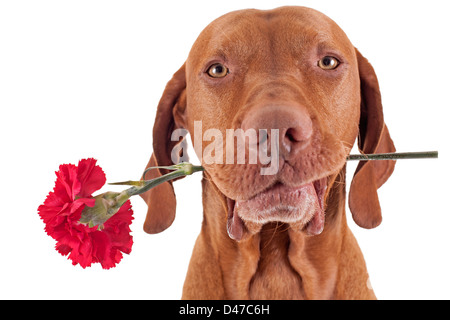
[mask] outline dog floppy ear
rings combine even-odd
[[[153,131],[153,153],[146,167],[163,166],[169,166],[173,164],[172,157],[172,151],[177,144],[182,142],[176,141],[172,141],[171,137],[174,130],[183,127],[183,116],[186,105],[186,98],[185,91],[186,87],[185,66],[184,64],[173,76],[171,80],[168,82],[158,105]],[[148,210],[144,226],[144,231],[152,234],[161,232],[168,228],[172,223],[175,217],[176,207],[176,199],[173,186],[171,181],[165,182],[141,195],[148,206]],[[163,169],[152,169],[147,172],[144,178],[145,180],[153,179],[169,172]]]
[[[384,122],[380,91],[377,78],[374,70],[366,58],[365,58],[355,49],[357,56],[361,90],[361,111],[359,127],[358,146],[361,153],[366,154],[395,152],[395,147]],[[360,227],[367,228],[373,228],[379,225],[382,219],[381,210],[377,193],[377,189],[383,185],[393,172],[395,164],[394,160],[377,160],[375,161],[360,161],[357,167],[351,183],[349,194],[349,206],[354,220]]]

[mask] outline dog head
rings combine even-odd
[[[317,11],[302,7],[284,7],[268,11],[246,10],[232,12],[219,18],[206,27],[195,42],[185,63],[168,83],[158,106],[153,133],[153,153],[148,166],[170,165],[175,161],[173,149],[181,142],[170,138],[175,129],[183,129],[190,133],[195,151],[211,181],[227,201],[228,213],[228,234],[238,241],[249,226],[257,227],[272,221],[286,222],[309,234],[319,234],[324,226],[327,191],[345,164],[347,157],[357,137],[359,149],[364,153],[394,152],[395,149],[384,122],[378,82],[373,68],[351,43],[343,31],[330,19]],[[381,209],[378,201],[377,190],[389,177],[394,167],[394,161],[361,162],[357,168],[350,187],[349,204],[355,222],[362,227],[371,228],[381,223]],[[171,225],[175,215],[175,196],[171,182],[167,182],[143,195],[150,206],[144,228],[149,233],[159,232]],[[162,170],[147,175],[147,179],[163,174]]]

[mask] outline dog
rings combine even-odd
[[[194,247],[183,289],[182,299],[377,299],[368,282],[368,275],[363,255],[346,221],[345,208],[346,194],[345,181],[346,159],[356,140],[361,152],[366,154],[394,152],[395,148],[384,120],[379,86],[375,71],[368,61],[353,45],[336,23],[323,14],[310,8],[292,6],[263,11],[254,9],[235,11],[216,19],[203,30],[194,44],[185,63],[167,84],[158,106],[153,131],[153,153],[146,167],[173,165],[173,150],[181,143],[170,138],[175,129],[183,129],[190,133],[193,142],[196,123],[201,123],[200,136],[208,130],[215,130],[225,136],[230,129],[268,133],[258,135],[256,141],[245,143],[243,149],[247,151],[244,163],[227,163],[207,160],[203,155],[212,143],[193,146],[204,168],[202,186],[204,216],[201,230]],[[384,184],[394,170],[395,161],[359,161],[349,188],[348,204],[354,220],[361,228],[374,228],[380,224],[382,218],[377,189]],[[143,230],[151,234],[161,232],[171,225],[175,217],[176,200],[172,182],[166,182],[142,195],[149,207]],[[247,163],[250,147],[261,147],[265,141],[271,148],[269,164],[277,160],[277,170],[272,174],[260,174],[269,165],[258,159],[255,163]],[[214,145],[214,150],[224,152],[237,151],[237,142],[234,146]],[[168,173],[164,169],[148,171],[146,180]]]

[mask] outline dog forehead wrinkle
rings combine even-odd
[[[230,56],[236,54],[242,56],[242,53],[249,52],[265,53],[275,46],[277,41],[274,40],[285,34],[284,30],[293,28],[291,19],[285,19],[285,14],[276,10],[267,11],[253,10],[243,10],[229,13],[215,20],[202,32],[197,40],[198,45],[203,50],[208,47],[212,49],[211,54]],[[296,20],[298,25],[299,17],[297,13],[292,20]],[[214,52],[219,49],[223,52]]]
[[[211,50],[210,54],[224,57],[226,59],[239,58],[239,62],[243,62],[240,60],[247,58],[247,59],[254,58],[256,53],[264,52],[269,45],[267,40],[270,35],[271,31],[265,24],[257,23],[250,17],[244,16],[244,17],[226,24],[219,24],[213,27],[211,33],[208,45]]]

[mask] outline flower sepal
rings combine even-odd
[[[106,192],[101,194],[94,197],[95,203],[93,207],[90,207],[86,205],[82,212],[79,222],[87,225],[92,228],[98,225],[101,230],[104,223],[116,213],[117,213],[122,205],[131,197],[124,192],[119,193],[117,192]]]

